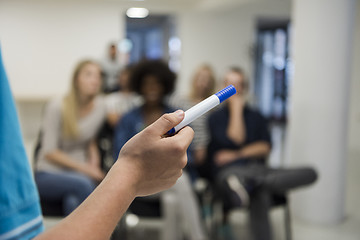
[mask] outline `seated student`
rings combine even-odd
[[[103,71],[104,77],[102,84],[102,91],[107,94],[113,92],[118,91],[119,87],[117,79],[117,75],[121,68],[121,63],[119,60],[118,50],[117,45],[116,43],[111,43],[108,45],[107,52],[105,57],[101,62],[101,66]]]
[[[115,157],[127,141],[146,127],[152,123],[163,114],[173,110],[165,103],[165,96],[173,91],[176,75],[172,73],[167,64],[159,60],[141,61],[134,69],[131,75],[130,82],[133,90],[141,95],[144,100],[144,104],[136,108],[124,115],[116,127],[114,141]],[[175,194],[179,208],[172,209],[176,215],[181,216],[183,220],[189,224],[190,230],[190,239],[195,240],[205,239],[205,235],[202,228],[201,220],[199,214],[199,209],[196,201],[196,197],[191,187],[187,172],[183,172],[183,174],[172,189],[162,194],[163,199],[169,198],[164,195]],[[163,239],[172,239],[170,230],[172,227],[164,226]],[[165,224],[176,225],[177,222],[165,221]]]
[[[271,140],[266,119],[258,112],[249,107],[246,102],[248,83],[242,70],[238,68],[232,68],[225,74],[224,82],[226,86],[231,84],[236,88],[237,92],[234,96],[230,97],[222,106],[210,115],[209,120],[209,130],[211,134],[211,141],[208,148],[208,153],[214,168],[212,169],[215,174],[223,167],[231,165],[246,165],[258,163],[263,164],[271,149]]]
[[[105,111],[103,99],[97,96],[101,86],[101,70],[98,64],[90,60],[86,60],[79,63],[76,68],[73,75],[70,92],[63,98],[52,100],[47,106],[44,114],[43,123],[41,129],[41,147],[36,165],[35,179],[41,198],[46,201],[63,201],[63,212],[66,216],[73,211],[95,188],[98,183],[106,176],[100,167],[100,160],[97,147],[95,143],[94,139],[105,118]]]
[[[170,99],[171,101],[171,105],[181,109],[186,110],[199,103],[214,93],[215,87],[215,75],[213,70],[211,66],[207,64],[203,64],[196,69],[196,70],[191,81],[191,86],[189,94],[184,96],[174,96]],[[191,123],[191,126],[194,130],[195,134],[194,139],[190,147],[192,151],[193,155],[193,164],[192,162],[190,170],[194,170],[194,178],[197,174],[197,166],[202,165],[205,160],[206,152],[206,148],[209,141],[209,136],[207,128],[207,118],[209,114],[208,113],[201,116]]]
[[[249,205],[250,211],[250,218],[252,231],[255,240],[267,240],[272,238],[270,223],[268,213],[271,203],[271,197],[273,193],[283,193],[293,188],[305,185],[313,182],[316,178],[316,173],[311,169],[306,168],[290,169],[271,169],[266,166],[266,159],[270,152],[271,148],[271,139],[268,128],[267,122],[263,116],[258,112],[250,108],[246,103],[246,96],[248,87],[248,83],[243,72],[240,68],[232,68],[226,73],[224,81],[225,85],[233,84],[238,93],[228,99],[224,105],[210,115],[209,120],[210,142],[208,148],[208,178],[216,184],[224,205],[225,217],[225,224],[227,213],[232,207]]]

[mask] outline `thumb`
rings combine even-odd
[[[175,112],[171,113],[162,115],[161,117],[148,127],[148,130],[150,130],[155,134],[159,136],[161,136],[165,134],[171,129],[177,125],[183,120],[185,115],[183,110],[178,110]]]

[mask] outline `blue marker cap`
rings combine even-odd
[[[230,85],[225,88],[214,94],[219,98],[221,104],[224,100],[226,100],[227,99],[236,93],[236,90],[234,86],[232,85]]]
[[[175,128],[173,128],[167,132],[167,135],[171,135],[175,134]]]

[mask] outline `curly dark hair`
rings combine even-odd
[[[175,86],[176,74],[171,71],[168,66],[164,61],[160,60],[143,60],[133,67],[130,79],[130,85],[131,89],[141,95],[141,87],[144,80],[146,76],[154,76],[164,88],[164,95],[167,95],[173,92]]]

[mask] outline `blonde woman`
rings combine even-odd
[[[93,191],[97,184],[106,176],[100,167],[100,159],[94,139],[105,118],[104,104],[102,98],[97,96],[102,83],[100,66],[96,63],[90,60],[86,60],[79,63],[74,72],[70,92],[63,98],[54,100],[49,103],[46,108],[43,121],[41,143],[41,148],[38,155],[35,178],[41,198],[47,201],[63,201],[63,215],[68,215]]]
[[[172,106],[185,110],[190,108],[198,103],[202,101],[214,93],[216,82],[216,80],[213,68],[208,64],[201,64],[195,71],[192,78],[191,83],[191,87],[188,95],[182,96],[176,96],[170,99]],[[206,155],[206,148],[209,141],[209,136],[206,124],[207,124],[207,120],[208,114],[205,114],[193,122],[192,122],[191,126],[194,130],[195,134],[194,139],[191,145],[191,149],[193,154],[193,159],[195,166],[201,166],[204,162]]]

